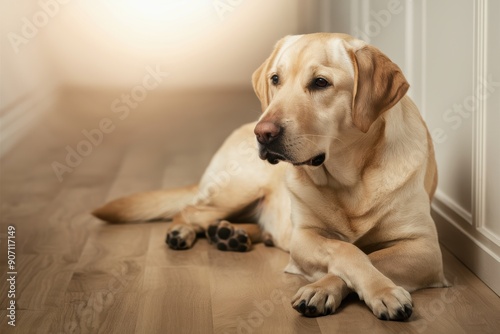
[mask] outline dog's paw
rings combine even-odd
[[[192,226],[185,224],[175,224],[168,228],[166,239],[166,242],[170,248],[177,250],[182,250],[191,248],[194,243],[196,238],[196,234],[195,230]]]
[[[210,225],[206,232],[208,238],[210,242],[214,243],[219,250],[224,251],[230,251],[245,252],[249,250],[251,246],[251,242],[247,232],[241,229],[235,229],[233,225],[224,220],[214,225]]]
[[[292,307],[301,314],[308,317],[315,317],[328,315],[334,313],[336,309],[340,306],[343,297],[340,289],[334,285],[328,285],[318,284],[315,282],[302,287],[298,291],[292,299]]]
[[[410,318],[413,308],[412,301],[410,293],[401,287],[397,286],[392,287],[387,287],[377,291],[368,298],[365,298],[365,301],[368,306],[377,317],[382,320],[387,320],[404,321]]]
[[[273,247],[275,246],[273,238],[271,234],[267,232],[263,232],[262,235],[262,241],[266,247]]]

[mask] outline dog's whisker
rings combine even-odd
[[[306,139],[311,140],[306,137],[314,137],[327,138],[337,140],[341,142],[342,143],[344,143],[341,139],[335,136],[330,135],[326,135],[310,134],[304,134],[296,136],[300,138],[304,137]]]
[[[306,137],[304,137],[302,138],[308,141],[313,144],[316,148],[320,148],[318,143],[317,143]]]

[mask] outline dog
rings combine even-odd
[[[399,67],[378,49],[348,35],[340,34],[319,33],[306,35],[287,36],[278,42],[270,56],[253,74],[252,82],[263,112],[257,122],[245,125],[233,132],[214,156],[199,184],[190,187],[141,193],[116,200],[94,211],[96,217],[112,222],[125,222],[158,219],[172,219],[167,234],[167,244],[174,249],[190,249],[198,235],[204,233],[220,250],[247,251],[254,242],[262,241],[267,245],[274,245],[290,253],[290,260],[285,272],[302,275],[312,283],[301,287],[292,299],[292,307],[305,316],[320,316],[334,313],[346,295],[354,291],[379,319],[404,321],[411,316],[413,308],[410,292],[423,288],[447,286],[436,228],[430,214],[430,204],[437,185],[437,171],[432,140],[418,109],[407,94],[409,85]]]

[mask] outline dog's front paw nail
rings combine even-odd
[[[304,312],[305,314],[306,308],[306,302],[307,301],[303,300],[299,303],[298,307],[298,311],[303,314]]]
[[[307,309],[307,313],[310,314],[316,314],[317,310],[318,309],[314,306],[308,306]]]

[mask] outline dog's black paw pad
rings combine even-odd
[[[239,252],[245,252],[249,250],[249,246],[245,245],[241,244],[243,245],[239,245],[235,250]]]
[[[223,251],[227,251],[228,249],[227,245],[223,243],[218,243],[217,245],[217,249]]]
[[[206,234],[208,239],[211,243],[216,243],[218,239],[217,238],[217,232],[218,226],[216,225],[210,225],[207,230]]]
[[[249,250],[251,244],[248,236],[246,232],[242,230],[237,230],[235,231],[234,232],[234,236],[229,239],[228,244],[230,250],[232,251],[245,252]]]
[[[224,251],[230,251],[245,252],[249,250],[251,246],[251,242],[249,237],[247,233],[243,230],[239,229],[235,229],[235,226],[226,221],[222,221],[216,225],[212,225],[208,228],[206,233],[208,238],[211,242],[216,244],[217,249]]]
[[[231,238],[228,243],[229,247],[232,249],[234,249],[238,247],[239,245],[239,243],[237,239],[233,238]]]
[[[171,249],[178,250],[183,250],[187,249],[191,247],[194,241],[193,232],[191,231],[184,231],[174,230],[168,232],[166,238],[166,243]]]
[[[248,238],[247,235],[241,234],[240,233],[237,237],[237,242],[245,244],[248,242]]]
[[[264,245],[267,247],[274,247],[274,242],[271,234],[267,232],[264,232],[262,236]]]
[[[167,234],[167,237],[166,242],[169,246],[171,248],[177,250],[181,250],[189,248],[187,246],[187,245],[186,241],[177,236],[174,236],[170,234]]]
[[[227,240],[231,235],[231,234],[235,231],[227,227],[222,227],[218,229],[217,234],[218,238],[220,239]]]
[[[274,243],[272,239],[264,239],[264,241],[263,242],[266,247],[274,247]]]
[[[249,250],[250,246],[250,245],[246,243],[248,242],[242,243],[237,239],[235,238],[231,238],[228,242],[227,244],[229,248],[229,250],[234,251],[241,252],[245,252]],[[248,240],[248,239],[249,238],[245,239]]]

